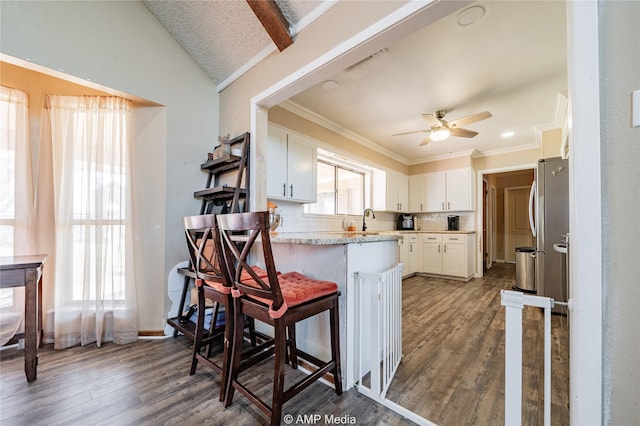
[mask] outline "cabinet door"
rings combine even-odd
[[[314,147],[302,137],[289,133],[287,139],[287,179],[286,198],[293,200],[307,202],[315,202],[317,197],[316,180],[317,182],[316,169],[316,151]]]
[[[431,212],[445,211],[445,202],[446,195],[445,191],[446,185],[446,176],[444,172],[438,172],[434,173],[429,173],[425,175],[426,205],[426,211]]]
[[[419,247],[420,258],[419,271],[427,273],[440,274],[442,273],[442,237],[438,234],[423,234],[420,239],[420,249]]]
[[[466,259],[466,248],[464,243],[453,243],[444,241],[443,243],[442,274],[447,275],[461,277],[467,277],[466,268],[467,264]]]
[[[285,199],[287,194],[286,192],[287,180],[287,132],[281,129],[269,125],[268,133],[267,154],[267,185],[266,190],[268,198]]]
[[[408,262],[409,266],[408,269],[407,274],[411,274],[417,272],[418,265],[419,261],[419,256],[417,239],[415,237],[409,240],[409,251],[408,256],[409,260]]]
[[[386,194],[386,201],[385,205],[387,211],[391,211],[395,212],[399,211],[398,192],[398,184],[399,178],[397,173],[391,172],[386,172],[386,182],[385,186]]]
[[[446,210],[456,211],[469,210],[473,210],[472,203],[472,198],[471,169],[461,169],[446,172]]]
[[[404,212],[409,212],[409,191],[408,187],[409,183],[408,176],[402,174],[398,174],[398,185],[397,189],[398,197],[399,211]]]
[[[425,178],[425,174],[415,175],[409,176],[409,212],[413,213],[426,212],[426,203]]]
[[[398,240],[399,248],[399,257],[400,261],[403,265],[403,271],[402,273],[403,277],[411,273],[410,270],[410,245],[409,240],[407,235],[402,236],[404,237]]]

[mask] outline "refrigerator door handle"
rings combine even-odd
[[[534,181],[531,186],[529,198],[529,222],[531,231],[534,238],[535,238],[537,233],[534,215],[534,205],[536,193],[536,182]]]

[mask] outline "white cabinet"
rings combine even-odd
[[[413,175],[409,176],[409,213],[427,212],[425,180],[426,175],[422,174],[418,175]]]
[[[418,261],[419,263],[418,249],[417,234],[402,234],[402,238],[398,240],[399,247],[400,261],[403,265],[403,269],[402,276],[405,277],[413,274],[418,271]]]
[[[267,152],[267,198],[304,202],[315,202],[317,195],[316,181],[317,177],[317,155],[316,148],[310,140],[275,126],[269,126]]]
[[[473,252],[475,238],[474,234],[422,234],[420,240],[420,260],[419,272],[465,278],[471,277],[474,271]]]
[[[372,201],[371,205],[374,210],[409,213],[408,176],[392,171],[375,170],[372,174]]]
[[[443,172],[438,172],[426,174],[424,183],[426,195],[426,211],[432,212],[473,210],[473,175],[471,169],[460,169]]]
[[[409,212],[408,177],[399,173],[388,171],[386,175],[386,211],[403,212]]]
[[[435,274],[442,274],[442,236],[438,234],[422,234],[420,240],[420,272]]]

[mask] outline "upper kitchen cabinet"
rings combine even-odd
[[[388,171],[386,181],[386,211],[405,212],[409,212],[408,176],[399,173]]]
[[[376,210],[395,212],[409,212],[409,203],[408,176],[392,171],[375,170],[372,175],[372,182],[373,186],[371,207]]]
[[[459,169],[447,171],[431,173],[424,175],[424,184],[426,200],[426,212],[432,212],[455,211],[468,211],[473,210],[473,175],[471,169]]]
[[[309,203],[316,202],[317,193],[316,189],[317,173],[317,151],[313,142],[299,135],[269,124],[268,134],[267,157],[267,198]]]
[[[426,212],[427,210],[426,201],[425,176],[423,173],[419,175],[413,175],[409,176],[409,212],[413,213]]]

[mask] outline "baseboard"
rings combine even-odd
[[[138,332],[138,336],[143,337],[158,337],[165,336],[164,330],[139,330]]]

